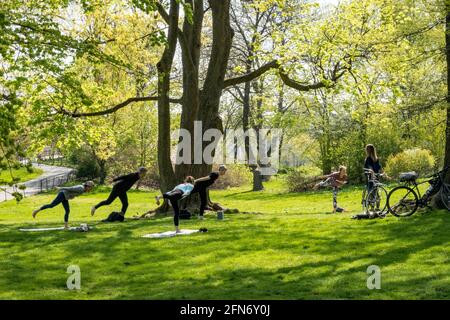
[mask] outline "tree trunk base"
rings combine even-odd
[[[256,168],[252,168],[253,178],[253,187],[252,191],[260,191],[264,190],[263,181],[263,177],[261,174],[260,170],[259,170]]]
[[[171,206],[167,203],[163,203],[160,207],[148,211],[140,215],[135,216],[130,219],[137,220],[141,220],[152,219],[157,217],[166,216],[173,216],[173,212]],[[235,214],[240,213],[239,209],[235,208],[224,208],[219,204],[210,202],[204,211],[209,212],[213,212],[224,211],[225,214]],[[199,215],[199,208],[196,206],[181,207],[187,210],[194,215]],[[252,212],[241,212],[244,213],[254,213]]]
[[[432,208],[437,210],[446,209],[443,202],[442,203],[442,199],[441,195],[442,189],[436,193],[432,198],[430,205]]]
[[[153,218],[158,215],[167,215],[167,214],[171,209],[171,207],[168,201],[164,200],[164,201],[160,206],[155,209],[150,210],[140,215],[138,215],[131,218],[135,220],[148,219]]]

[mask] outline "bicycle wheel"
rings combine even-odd
[[[418,207],[418,197],[414,190],[406,186],[400,186],[395,188],[389,193],[387,201],[388,209],[392,214],[398,217],[405,217],[414,214]]]
[[[448,210],[450,211],[450,184],[443,183],[440,193],[441,193],[441,198],[442,202],[447,209]]]
[[[387,202],[388,194],[386,190],[382,187],[374,187],[368,194],[366,200],[366,214],[373,215],[383,216],[385,213],[387,206]]]

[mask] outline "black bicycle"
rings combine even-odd
[[[437,194],[440,190],[442,202],[447,209],[450,210],[450,184],[445,184],[444,179],[450,167],[449,165],[442,170],[432,175],[429,179],[419,183],[417,182],[418,174],[414,172],[401,173],[399,177],[404,184],[391,190],[388,196],[387,203],[389,212],[398,217],[403,217],[410,216],[416,212],[418,208],[429,208],[429,204],[433,196]],[[422,197],[419,186],[428,182],[430,185]]]
[[[363,190],[362,201],[362,205],[364,214],[371,217],[377,217],[375,216],[384,217],[387,213],[387,198],[388,194],[384,184],[380,182],[380,178],[384,176],[384,174],[379,174],[370,169],[364,169],[364,173],[367,177],[370,189],[366,188]]]

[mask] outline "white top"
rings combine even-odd
[[[179,189],[179,190],[183,191],[183,196],[185,196],[189,195],[191,191],[192,191],[194,187],[193,184],[188,183],[184,183],[176,186],[175,189]]]

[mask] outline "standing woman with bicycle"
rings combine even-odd
[[[383,216],[386,205],[387,193],[382,184],[378,181],[379,177],[384,176],[383,168],[380,162],[375,148],[373,144],[368,144],[365,149],[366,153],[366,157],[364,165],[364,171],[366,174],[367,180],[367,184],[366,191],[364,194],[368,197],[363,196],[363,206],[365,209],[365,213],[372,217],[373,216]]]
[[[366,157],[364,165],[364,169],[368,169],[373,171],[373,173],[378,174],[384,173],[383,172],[382,164],[381,166],[375,147],[371,144],[367,144],[365,149],[366,153]],[[368,181],[367,186],[369,192],[372,187],[373,187],[372,183],[371,183],[368,178]]]

